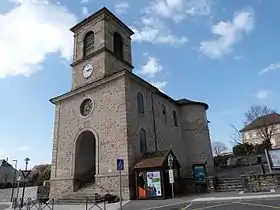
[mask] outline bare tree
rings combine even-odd
[[[237,128],[233,125],[231,125],[233,132],[231,135],[231,139],[232,139],[234,145],[238,145],[243,143],[242,136],[242,135]]]
[[[265,117],[268,115],[275,113],[275,111],[274,110],[269,108],[265,105],[254,105],[250,107],[250,108],[245,114],[245,125],[247,125],[257,120],[258,122],[256,125],[257,128],[256,129],[257,134],[263,141],[270,142],[272,137],[273,136],[276,129],[275,124],[273,124],[273,116],[269,117]]]
[[[217,156],[219,156],[228,149],[227,147],[223,142],[219,141],[215,141],[214,143],[213,141],[213,147],[212,145],[213,149],[213,153]]]
[[[253,152],[255,151],[250,150],[252,149],[248,147],[246,143],[245,145],[243,141],[242,135],[238,129],[233,125],[231,125],[232,129],[233,129],[233,133],[232,133],[231,137],[233,141],[234,145],[239,145],[243,144],[245,149],[246,154],[248,163],[250,168],[250,171],[252,171],[252,165],[250,160],[249,159],[248,155]]]
[[[233,133],[231,134],[231,138],[233,142],[234,145],[239,145],[244,144],[245,150],[247,151],[245,151],[247,155],[256,152],[250,148],[247,147],[247,146],[243,140],[241,132],[233,125],[231,125],[232,129],[233,129]]]

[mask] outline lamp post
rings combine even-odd
[[[25,179],[23,185],[22,197],[21,202],[21,206],[20,204],[21,208],[23,207],[24,199],[25,190],[26,182],[26,178],[28,177],[24,177]],[[28,163],[30,160],[31,159],[27,158],[24,160],[26,164],[25,167],[25,171],[27,171]]]
[[[13,160],[13,162],[15,162],[14,174],[13,179],[12,185],[11,200],[12,203],[14,195],[14,190],[16,177],[17,169],[17,165],[18,161],[17,160]]]
[[[19,190],[21,178],[21,176],[18,176],[17,179],[17,187],[16,200],[17,205],[19,202],[18,203],[19,195]]]

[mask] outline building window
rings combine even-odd
[[[122,59],[123,59],[123,40],[120,34],[116,32],[114,34],[114,41],[113,39],[114,47],[114,52],[117,58]]]
[[[138,112],[140,113],[144,113],[144,101],[143,96],[139,91],[137,95],[137,100]]]
[[[147,152],[147,146],[146,131],[143,129],[141,129],[140,132],[140,151],[142,154]]]
[[[94,41],[95,37],[93,36],[95,36],[93,31],[91,31],[87,33],[84,38],[83,43],[83,55],[85,56],[89,55],[94,47]]]
[[[167,121],[166,108],[163,104],[162,107],[162,113],[163,119],[166,124]]]
[[[175,110],[173,112],[173,118],[174,126],[178,127],[177,114]]]

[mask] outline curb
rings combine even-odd
[[[260,199],[276,198],[280,198],[280,194],[269,195],[265,194],[267,195],[259,195],[245,196],[229,197],[215,197],[201,198],[193,199],[192,202],[199,202],[214,201],[218,201],[235,200],[243,200]]]

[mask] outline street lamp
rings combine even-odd
[[[25,181],[24,179],[23,187],[22,196],[21,203],[20,207],[21,205],[21,209],[23,207],[24,199],[25,190],[26,182],[27,177],[24,177]],[[24,160],[26,164],[25,167],[25,171],[28,175],[27,169],[28,165],[28,163],[30,160],[31,159],[27,158]]]
[[[14,173],[12,186],[11,199],[11,203],[13,201],[14,193],[14,188],[16,177],[17,169],[17,165],[18,161],[17,160],[13,160],[14,163],[15,161]]]

